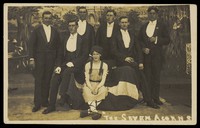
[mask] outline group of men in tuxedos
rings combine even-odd
[[[162,103],[159,98],[160,76],[162,57],[162,46],[169,43],[169,35],[166,26],[158,18],[158,9],[155,7],[149,7],[147,11],[148,12],[149,22],[143,25],[138,35],[135,34],[134,31],[128,29],[129,23],[129,18],[125,16],[119,17],[119,23],[116,22],[116,13],[113,9],[106,12],[106,22],[101,22],[96,34],[93,27],[86,21],[87,13],[86,7],[81,7],[77,9],[78,13],[79,21],[76,17],[69,19],[67,23],[68,27],[68,31],[60,36],[59,32],[54,27],[50,26],[52,19],[52,13],[48,11],[45,11],[42,16],[43,23],[32,32],[30,40],[30,65],[34,70],[35,83],[34,98],[34,106],[31,112],[36,112],[42,108],[40,107],[48,107],[43,112],[43,114],[47,114],[55,110],[58,91],[60,96],[59,103],[64,104],[68,99],[68,95],[65,95],[73,72],[75,78],[78,82],[83,83],[81,78],[85,79],[83,74],[84,66],[89,56],[90,50],[93,45],[98,45],[105,49],[101,59],[109,65],[109,72],[116,66],[133,66],[138,65],[138,74],[140,77],[141,83],[141,90],[144,96],[144,100],[147,104],[149,106],[157,110]]]

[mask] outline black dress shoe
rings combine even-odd
[[[36,111],[40,110],[41,107],[39,106],[35,106],[34,108],[33,106],[32,112],[38,112]]]
[[[47,114],[51,112],[55,111],[55,108],[49,108],[45,109],[42,113],[43,114]]]
[[[82,118],[86,117],[90,115],[88,111],[89,110],[84,110],[80,112],[80,117]]]
[[[92,112],[92,118],[93,120],[97,120],[101,118],[102,114],[101,114],[97,112]]]
[[[147,103],[147,107],[148,106],[155,109],[160,109],[160,107],[156,104],[152,102],[151,103]]]
[[[159,100],[154,100],[154,104],[155,103],[158,105],[164,105],[162,104],[164,103]]]

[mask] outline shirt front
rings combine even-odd
[[[125,48],[129,48],[130,43],[131,39],[130,41],[130,36],[128,30],[124,30],[120,29],[120,30],[122,34],[122,39],[124,43]]]
[[[72,52],[76,51],[77,45],[77,33],[73,34],[75,35],[71,34],[70,35],[70,36],[67,42],[66,47],[67,51]]]
[[[86,29],[86,20],[81,21],[80,19],[78,22],[78,26],[79,26],[77,30],[78,34],[83,35],[85,33]]]
[[[48,43],[50,41],[51,31],[51,26],[50,25],[48,26],[44,24],[41,25],[43,25],[43,29],[44,29],[47,41]]]
[[[113,31],[114,23],[114,22],[110,24],[108,22],[107,25],[107,36],[108,38],[111,37]]]
[[[154,33],[157,22],[157,20],[153,21],[149,21],[149,22],[146,29],[146,33],[148,37],[152,37]]]
[[[146,33],[148,37],[152,37],[155,31],[156,26],[157,22],[157,20],[153,20],[155,21],[149,21],[149,22],[146,29]],[[157,41],[157,37],[156,36],[156,41],[154,42],[156,45]]]

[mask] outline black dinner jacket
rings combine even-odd
[[[115,37],[112,40],[112,53],[113,53],[115,57],[118,62],[118,64],[124,62],[126,57],[133,57],[136,62],[139,63],[143,63],[143,58],[141,48],[133,31],[132,30],[128,30],[130,37],[131,41],[130,42],[129,48],[127,49],[126,49],[122,38],[122,34],[120,30],[118,30]]]
[[[86,31],[85,32],[82,36],[83,42],[88,43],[89,47],[89,51],[91,48],[95,43],[95,32],[93,26],[91,25],[86,21]]]
[[[83,64],[85,64],[88,57],[89,46],[86,41],[85,43],[84,40],[81,38],[83,37],[78,34],[77,37],[77,48],[75,52],[76,56],[77,57],[73,60],[69,60],[74,64],[75,68],[79,68],[83,66],[85,65]],[[62,40],[63,44],[64,57],[62,65],[63,66],[64,64],[65,66],[68,61],[69,63],[68,51],[67,53],[66,46],[67,42],[70,36],[70,33],[68,32],[66,32],[62,35],[64,35]]]
[[[104,54],[103,58],[110,58],[110,59],[112,58],[111,51],[111,42],[112,41],[108,42],[107,35],[107,22],[104,22],[100,24],[100,26],[97,31],[96,38],[96,45],[101,46],[103,49],[104,47]],[[114,22],[113,31],[112,30],[111,41],[112,39],[116,34],[115,33],[119,30],[119,26],[117,22]]]
[[[158,50],[160,49],[161,51],[161,46],[169,44],[170,40],[169,33],[169,31],[167,27],[162,21],[158,20],[157,21],[157,22],[153,36],[157,36],[158,37],[157,44],[152,43],[150,42],[149,41],[148,37],[146,33],[146,29],[149,22],[145,23],[141,28],[139,33],[138,38],[143,49],[144,48],[150,48],[150,50]]]
[[[40,57],[44,55],[44,54],[48,54],[52,56],[52,58],[56,58],[55,61],[55,66],[57,66],[61,64],[62,54],[62,45],[59,32],[55,28],[51,26],[51,33],[50,40],[48,43],[46,37],[45,32],[42,25],[39,25],[39,26],[35,28],[31,34],[29,41],[29,56],[30,58],[34,58],[36,59],[40,58],[42,59],[37,61],[44,61],[44,59]]]

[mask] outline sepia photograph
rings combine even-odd
[[[24,3],[5,3],[4,6],[3,24],[4,34],[3,33],[4,57],[3,112],[4,124],[89,124],[136,125],[196,125],[197,121],[197,6],[194,4],[81,4],[50,4],[46,3],[40,4],[34,3],[30,4]]]

